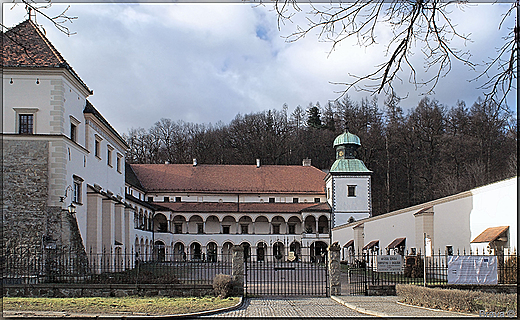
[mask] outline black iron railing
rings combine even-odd
[[[205,284],[211,284],[216,274],[224,274],[231,275],[232,268],[231,261],[231,254],[214,254],[207,258],[204,256],[187,259],[186,255],[180,254],[168,254],[161,252],[146,254],[136,253],[133,249],[125,251],[115,247],[100,253],[88,252],[81,255],[71,251],[51,249],[38,250],[34,248],[5,248],[3,262],[3,284],[70,283],[111,284],[184,284],[188,285]]]

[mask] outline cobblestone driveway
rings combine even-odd
[[[340,304],[329,298],[274,298],[270,299],[264,298],[253,298],[245,300],[243,306],[239,309],[210,316],[208,317],[293,317],[297,318],[308,317],[359,317],[366,316]]]

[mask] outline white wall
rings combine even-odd
[[[510,226],[509,238],[509,246],[517,248],[518,234],[518,196],[517,177],[471,190],[472,193],[473,207],[470,220],[470,239],[472,240],[478,236],[481,232],[490,227],[505,226]]]

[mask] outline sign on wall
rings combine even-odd
[[[497,260],[497,256],[450,256],[448,259],[448,284],[498,284]]]
[[[378,255],[376,261],[376,266],[375,271],[380,272],[402,272],[403,270],[403,263],[402,256],[400,255]]]

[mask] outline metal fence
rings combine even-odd
[[[46,250],[38,252],[35,248],[5,248],[2,264],[3,278],[3,284],[71,283],[100,284],[183,284],[187,285],[212,284],[215,275],[220,274],[232,275],[231,254],[216,254],[206,259],[196,259],[186,260],[186,256],[162,253],[146,254],[136,253],[133,249],[126,251],[116,248],[112,248],[99,253],[90,252],[79,255],[73,251],[55,250]]]
[[[440,285],[449,284],[448,277],[449,264],[453,262],[455,257],[496,257],[497,272],[496,279],[498,284],[518,284],[517,278],[518,270],[517,265],[518,255],[515,253],[510,254],[484,255],[480,255],[475,252],[458,252],[454,255],[443,254],[439,253],[426,257],[419,252],[412,255],[407,252],[401,256],[402,260],[402,266],[398,272],[385,272],[377,269],[377,257],[382,253],[378,251],[369,251],[356,254],[347,255],[342,262],[342,271],[347,273],[348,282],[344,284],[348,289],[351,294],[366,294],[369,286],[378,286],[398,284],[431,285]]]

